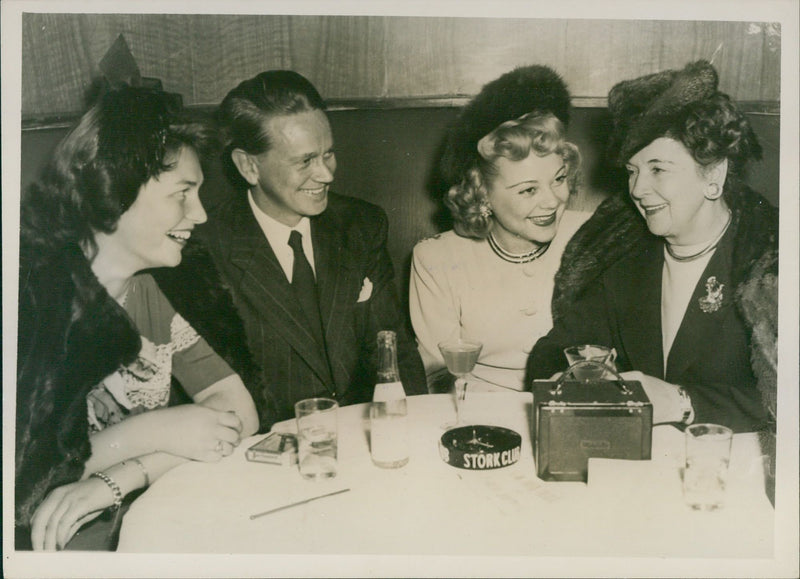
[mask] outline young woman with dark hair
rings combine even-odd
[[[215,461],[228,454],[258,426],[254,404],[242,380],[258,379],[259,373],[246,351],[241,323],[207,256],[186,248],[195,226],[207,220],[198,192],[204,178],[201,163],[212,143],[209,132],[200,125],[185,123],[169,94],[128,87],[105,93],[61,143],[41,181],[27,192],[22,203],[21,223],[16,442],[16,508],[17,548],[63,549],[80,527],[110,507],[118,510],[126,494],[146,486],[169,469],[187,460]],[[191,397],[193,404],[170,405],[179,390]]]

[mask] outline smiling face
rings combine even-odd
[[[704,242],[713,235],[715,224],[721,214],[725,215],[726,209],[721,198],[711,199],[706,196],[709,191],[721,191],[721,184],[716,189],[711,184],[720,177],[711,170],[703,169],[694,159],[682,143],[667,137],[656,139],[632,156],[626,165],[629,176],[629,193],[639,211],[645,219],[649,230],[655,235],[663,237],[673,245],[691,245]]]
[[[492,208],[494,221],[493,234],[502,247],[511,252],[520,253],[531,250],[537,246],[551,241],[555,235],[570,194],[567,179],[567,168],[561,156],[553,153],[541,157],[532,152],[525,159],[513,161],[501,156],[495,162],[497,173],[487,185],[488,200]]]
[[[202,169],[196,153],[190,148],[183,147],[175,155],[175,167],[152,178],[140,188],[137,198],[127,211],[122,214],[114,231],[110,234],[96,233],[98,256],[104,263],[112,264],[116,270],[124,275],[131,275],[143,269],[155,267],[174,267],[181,262],[183,248],[187,242],[195,225],[205,222],[207,217],[199,198],[199,189],[203,180]]]
[[[255,202],[263,211],[278,221],[291,227],[297,224],[302,217],[320,214],[327,208],[329,184],[333,181],[336,166],[331,129],[325,112],[315,109],[294,114],[275,116],[266,121],[266,126],[272,145],[266,153],[249,156],[252,170],[242,172],[243,177],[250,183]]]

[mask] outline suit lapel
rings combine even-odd
[[[734,290],[730,282],[732,238],[730,230],[717,249],[700,277],[690,300],[669,354],[666,381],[677,381],[690,365],[696,362],[699,355],[709,352],[707,345],[720,337],[720,319],[725,316],[728,308],[734,307]],[[719,308],[714,311],[703,311],[700,304],[708,292],[706,285],[713,275],[717,282],[724,285],[722,289],[722,300]],[[706,360],[702,363],[711,363]]]
[[[285,287],[289,287],[282,269],[250,209],[249,204],[245,203],[237,203],[231,217],[230,227],[231,235],[230,245],[231,249],[230,256],[231,261],[244,275],[256,266],[263,273],[269,274],[264,277],[272,281],[282,280],[287,282]],[[281,284],[276,284],[277,288]]]
[[[661,282],[663,263],[663,250],[661,242],[655,242],[621,267],[615,268],[613,274],[608,276],[606,284],[613,290],[617,317],[620,321],[619,330],[626,355],[632,368],[653,376],[662,377],[664,367],[661,328]]]
[[[329,353],[333,353],[336,348],[336,336],[340,335],[341,326],[348,318],[344,314],[349,297],[348,289],[353,280],[353,256],[345,246],[342,228],[331,208],[311,220],[316,275],[321,312]]]
[[[232,264],[240,270],[238,285],[234,284],[234,290],[244,295],[251,305],[275,332],[284,338],[309,365],[323,382],[332,387],[329,369],[323,348],[308,330],[304,313],[273,251],[256,220],[245,198],[243,203],[237,203],[231,219],[231,250],[230,257]]]

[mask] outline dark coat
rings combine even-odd
[[[664,240],[649,233],[641,217],[629,203],[616,198],[609,199],[572,239],[564,254],[553,297],[554,329],[535,345],[528,362],[528,379],[545,378],[566,368],[563,347],[579,343],[598,343],[616,348],[620,371],[637,370],[686,388],[692,399],[697,421],[725,424],[738,431],[762,430],[768,420],[758,382],[758,367],[754,365],[753,321],[742,314],[741,288],[755,276],[777,275],[777,210],[752,191],[744,190],[731,194],[732,223],[698,282],[664,370],[660,311]],[[725,285],[721,307],[715,312],[703,312],[699,300],[707,294],[706,282],[712,276]]]
[[[129,317],[98,281],[82,251],[77,245],[70,245],[50,256],[35,255],[22,247],[20,277],[16,411],[15,522],[24,537],[35,509],[51,489],[79,479],[91,452],[86,397],[89,390],[121,365],[132,363],[141,348],[141,338]],[[260,372],[247,351],[243,327],[227,291],[222,285],[211,260],[200,247],[185,248],[182,263],[177,267],[150,270],[173,306],[251,387],[260,378]]]
[[[371,401],[376,375],[376,339],[378,330],[394,330],[398,337],[398,363],[401,377],[408,395],[427,392],[424,368],[397,301],[393,269],[386,245],[388,224],[385,213],[378,207],[364,201],[330,193],[326,211],[310,219],[319,302],[325,336],[325,346],[314,339],[306,326],[301,305],[254,215],[244,194],[229,200],[212,212],[201,233],[233,295],[245,325],[251,350],[264,373],[263,390],[251,391],[259,413],[262,432],[274,422],[294,417],[293,403],[301,399],[314,396],[334,396],[342,405]],[[371,295],[365,300],[362,292],[367,279],[372,285]]]

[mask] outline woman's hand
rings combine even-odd
[[[238,406],[236,397],[232,403],[219,390],[230,390],[213,386],[208,387],[210,394],[198,402],[148,411],[130,416],[121,422],[103,429],[91,435],[92,453],[85,466],[84,473],[102,471],[131,457],[139,457],[160,452],[187,459],[203,461],[217,461],[224,456],[230,455],[243,437],[255,431],[258,424],[258,417],[251,398],[246,389],[241,385],[244,395]],[[242,384],[237,374],[232,376]]]
[[[259,426],[259,417],[252,398],[239,375],[233,374],[204,389],[193,397],[194,402],[215,410],[234,412],[241,421],[242,427],[239,433],[242,439],[255,433]]]
[[[107,426],[119,423],[126,417],[120,405],[106,388],[101,384],[99,388],[95,388],[87,394],[87,405],[89,409],[90,423],[99,430]]]
[[[639,371],[631,371],[620,374],[626,380],[639,381],[642,385],[653,406],[653,424],[682,422],[683,417],[682,403],[679,391],[679,386],[661,380],[652,376],[646,375]]]
[[[32,532],[31,538],[34,550],[51,550],[62,549],[83,525],[100,515],[104,509],[112,505],[114,500],[111,490],[102,480],[93,477],[62,486],[51,491],[37,509],[31,520]]]
[[[164,422],[165,430],[159,438],[163,442],[163,451],[194,460],[209,462],[219,461],[222,457],[230,455],[241,440],[242,422],[234,412],[215,410],[200,404],[183,404],[160,411],[169,415]]]

